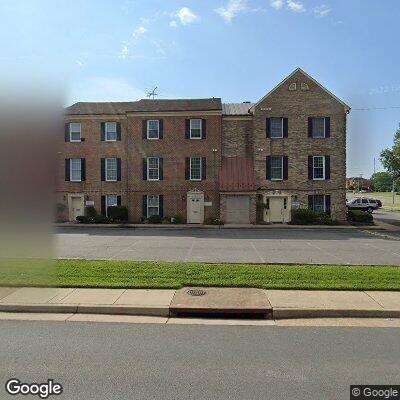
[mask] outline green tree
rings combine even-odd
[[[392,181],[393,179],[391,174],[387,172],[377,172],[372,175],[370,179],[371,183],[371,189],[374,191],[380,192],[384,192],[391,191],[392,189]]]
[[[387,148],[382,151],[380,155],[380,160],[382,164],[386,170],[392,177],[392,178],[396,178],[400,177],[400,128],[395,134],[394,139],[394,143],[391,148]]]

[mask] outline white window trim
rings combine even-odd
[[[202,138],[202,119],[198,119],[199,118],[195,119],[190,119],[190,139],[197,140],[201,140]],[[192,121],[196,121],[194,120],[199,121],[200,121],[200,137],[192,137]]]
[[[110,122],[105,122],[105,141],[108,142],[116,142],[117,140],[117,128],[118,130],[117,124],[116,122],[108,121]],[[108,139],[107,134],[108,134],[107,125],[108,124],[109,124],[111,123],[115,124],[116,131],[115,132],[115,139]]]
[[[72,137],[72,123],[70,123],[69,126],[69,136],[70,142],[81,142],[82,140],[81,141],[82,136],[81,129],[82,131],[81,124],[82,123],[73,123],[75,124],[79,124],[80,128],[79,133],[80,137],[79,140],[73,140]]]
[[[159,120],[147,120],[147,130],[146,135],[148,140],[159,140],[160,132],[160,122]],[[157,136],[158,137],[154,138],[149,137],[150,123],[151,122],[153,122],[156,121],[157,123],[158,128],[157,132]]]
[[[315,139],[322,139],[326,138],[326,122],[325,124],[326,117],[312,117],[312,119],[317,118],[322,118],[324,122],[323,124],[324,130],[324,134],[321,138],[321,136],[314,136],[313,130],[312,133],[312,138]]]
[[[202,157],[190,157],[189,174],[190,181],[202,181],[202,165],[203,161]],[[201,178],[197,179],[192,178],[192,159],[194,159],[195,158],[200,158],[200,177]]]
[[[272,178],[272,157],[280,157],[278,156],[271,156],[271,166],[270,164],[271,172],[271,180],[274,181],[283,181],[284,171],[283,172],[284,165],[283,156],[279,156],[281,157],[281,178]]]
[[[80,158],[76,158],[78,159],[70,159],[70,181],[73,182],[82,182],[82,159]],[[80,179],[72,179],[73,174],[72,173],[72,160],[80,160]]]
[[[158,201],[157,202],[157,215],[161,214],[160,213],[160,199],[159,195],[147,195],[147,213],[146,217],[149,218],[149,196],[156,196]],[[151,206],[151,208],[155,208],[155,206]]]
[[[270,117],[273,118],[280,119],[281,121],[281,136],[276,137],[275,135],[273,138],[272,133],[271,131],[270,135],[270,138],[273,139],[279,139],[284,137],[284,130],[283,121],[283,117]]]
[[[110,158],[106,158],[105,161],[105,181],[110,182],[116,182],[118,178],[118,166],[117,159],[112,157]],[[107,166],[107,160],[116,160],[117,174],[117,175],[116,179],[108,179]]]
[[[150,181],[159,181],[160,179],[160,158],[158,157],[147,157],[147,180]],[[150,176],[149,171],[150,171],[149,162],[150,159],[157,159],[157,165],[158,163],[157,172],[158,172],[157,177],[158,175],[157,179],[150,179],[149,176]],[[152,169],[154,169],[153,167]]]
[[[313,156],[313,165],[312,163],[313,171],[313,180],[325,180],[325,156],[317,156]],[[314,173],[315,172],[314,161],[315,158],[320,158],[322,157],[323,161],[323,167],[322,165],[323,171],[323,177],[321,178],[315,178]]]
[[[116,200],[116,202],[115,206],[118,206],[118,195],[106,195],[106,208],[105,206],[106,210],[105,210],[106,212],[106,216],[108,216],[108,207],[110,207],[110,205],[108,205],[108,197],[111,196],[115,196]]]
[[[323,213],[326,213],[326,195],[320,195],[323,196]],[[318,196],[314,194],[313,197],[313,211],[315,211],[315,196]]]

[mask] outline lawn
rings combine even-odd
[[[0,269],[0,286],[44,286],[67,287],[137,288],[179,288],[185,286],[252,287],[276,289],[326,289],[349,290],[400,290],[400,268],[389,266],[374,267],[368,266],[310,265],[211,264],[172,262],[123,261],[57,260],[51,265],[41,268],[37,264],[25,263],[21,264],[3,263]]]

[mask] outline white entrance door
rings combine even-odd
[[[250,196],[240,195],[235,196],[231,196],[227,196],[226,201],[226,215],[227,223],[246,224],[250,223]]]
[[[83,198],[82,196],[71,196],[70,199],[70,220],[75,221],[77,216],[80,216],[84,215],[84,211]]]
[[[269,207],[270,219],[269,217],[270,222],[283,222],[284,220],[284,212],[283,214],[284,206],[284,198],[280,197],[270,197],[269,200]]]
[[[187,219],[188,223],[194,224],[198,224],[203,223],[204,219],[204,192],[189,192],[187,196]]]

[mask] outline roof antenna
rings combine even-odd
[[[146,96],[146,97],[151,98],[154,100],[155,96],[159,96],[158,95],[156,92],[157,87],[156,86],[153,90],[148,92]]]

